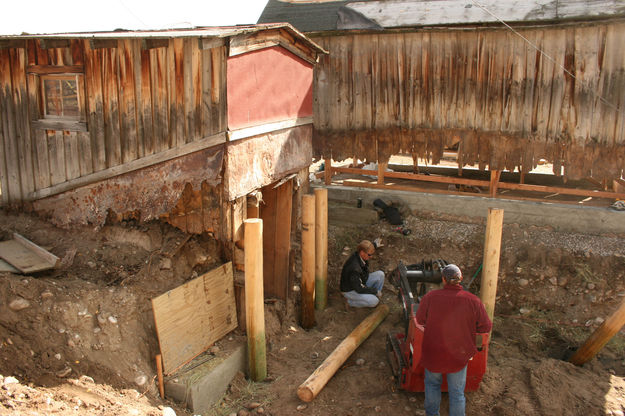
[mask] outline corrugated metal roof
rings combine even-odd
[[[432,26],[438,25],[491,23],[500,20],[511,22],[522,22],[572,20],[582,20],[625,16],[625,2],[621,0],[433,0],[377,0],[295,3],[277,0],[270,0],[258,21],[259,23],[288,22],[303,32],[309,32],[358,29],[364,28],[363,22],[370,22],[384,28]],[[361,18],[355,20],[339,18],[349,10]]]
[[[101,32],[62,33],[48,34],[0,35],[0,40],[7,39],[114,39],[175,38],[191,37],[206,38],[223,38],[243,35],[275,29],[285,29],[296,37],[300,39],[312,49],[318,52],[327,53],[318,45],[309,39],[302,33],[291,25],[287,23],[274,23],[270,24],[264,24],[237,26],[213,27],[205,27],[185,29],[157,30],[123,31]]]

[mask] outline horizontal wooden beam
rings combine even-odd
[[[40,48],[44,49],[59,48],[69,48],[71,45],[71,40],[69,39],[51,39],[45,38],[39,40],[39,44]]]
[[[25,48],[26,46],[26,41],[21,39],[3,39],[5,40],[0,40],[0,49],[15,48]]]
[[[303,117],[305,118],[300,118],[265,124],[236,130],[228,131],[228,137],[229,141],[234,141],[270,132],[299,126],[313,123],[313,117]]]
[[[579,196],[590,197],[614,199],[625,199],[625,193],[591,190],[558,187],[537,185],[519,184],[502,182],[498,182],[498,188],[514,190],[528,191],[548,193],[554,193]]]
[[[226,42],[226,38],[215,37],[211,37],[209,38],[200,38],[199,41],[200,49],[203,50],[213,49],[213,48],[225,46]]]
[[[89,41],[91,49],[104,49],[108,48],[109,49],[118,47],[118,40],[116,39],[90,39]]]
[[[79,73],[84,73],[84,66],[82,65],[32,65],[27,66],[27,73],[42,75],[56,74]]]
[[[86,132],[88,131],[86,122],[70,120],[52,120],[43,119],[39,120],[31,121],[31,126],[36,129],[43,130],[68,131],[73,131]]]
[[[146,50],[153,49],[161,48],[165,48],[169,46],[169,39],[165,38],[160,38],[152,39],[154,38],[150,38],[146,39],[142,39],[142,49]]]
[[[47,197],[104,180],[163,162],[208,148],[221,144],[226,142],[226,134],[222,132],[182,146],[151,155],[120,165],[77,178],[46,188],[28,194],[27,199],[34,200]]]
[[[545,193],[554,193],[566,195],[601,198],[616,199],[625,199],[625,193],[571,188],[549,186],[521,184],[504,182],[497,182],[497,188],[503,189],[527,191]],[[483,187],[490,188],[490,181],[458,178],[452,177],[416,174],[403,172],[388,172],[384,172],[384,177],[389,178],[405,179],[421,181]],[[333,167],[333,172],[375,176],[377,177],[377,171],[353,168]]]

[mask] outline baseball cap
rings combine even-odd
[[[442,269],[442,275],[447,281],[458,280],[459,280],[462,275],[461,270],[454,264],[449,264]]]

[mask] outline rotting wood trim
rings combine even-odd
[[[35,129],[42,130],[66,131],[70,131],[87,132],[88,130],[86,122],[75,120],[63,120],[43,119],[31,121],[31,127]]]
[[[90,39],[89,41],[91,49],[103,49],[107,48],[109,49],[118,47],[118,39]]]
[[[107,179],[147,167],[208,148],[227,142],[226,141],[225,133],[219,133],[200,140],[186,144],[182,146],[147,156],[143,158],[134,160],[125,164],[116,166],[58,184],[47,188],[41,189],[31,193],[27,196],[27,200],[34,200],[51,196],[57,194],[79,187],[84,186]]]
[[[2,39],[4,40],[0,40],[0,49],[15,48],[26,48],[26,42],[25,40],[17,39]]]
[[[59,48],[69,48],[71,45],[71,40],[69,39],[51,39],[45,38],[47,39],[39,39],[39,44],[40,48],[44,49]]]
[[[84,65],[31,65],[26,68],[26,72],[30,74],[44,75],[57,74],[84,74]]]
[[[229,141],[234,141],[274,131],[286,129],[287,128],[291,128],[313,123],[313,117],[302,117],[304,118],[299,118],[270,123],[229,131],[227,133]]]
[[[169,39],[167,38],[159,38],[155,39],[143,39],[141,43],[141,48],[144,50],[154,49],[168,47],[169,43]]]
[[[217,37],[211,37],[209,38],[199,38],[199,48],[202,50],[207,50],[219,47],[225,46],[226,44],[226,40],[225,38]]]
[[[291,43],[280,34],[276,34],[266,35],[262,37],[258,36],[260,34],[254,34],[241,37],[232,37],[230,40],[229,56],[233,56],[262,49],[276,46],[280,46],[302,59],[313,65],[317,62],[316,53],[308,52]]]

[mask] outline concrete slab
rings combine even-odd
[[[365,207],[358,208],[355,201],[350,207],[345,203],[340,203],[329,201],[328,208],[328,220],[330,224],[339,225],[369,225],[379,222],[378,212],[369,205],[369,208]]]
[[[184,371],[184,368],[173,376],[165,379],[165,396],[183,404],[195,414],[203,414],[224,395],[228,386],[237,373],[247,371],[247,349],[245,344],[239,344],[236,348],[226,351],[219,351],[214,357],[208,354],[204,354],[198,357],[186,366],[190,370]]]
[[[380,198],[388,202],[396,202],[409,207],[412,212],[428,212],[473,217],[486,218],[489,208],[499,208],[504,209],[504,223],[515,223],[540,226],[549,226],[558,231],[592,234],[625,234],[625,211],[617,211],[607,207],[594,207],[555,203],[511,200],[500,198],[493,199],[488,197],[478,196],[451,195],[389,190],[370,189],[344,186],[340,185],[327,185],[329,201],[354,205],[359,197],[363,199],[363,207],[372,207],[373,199]],[[312,183],[311,188],[324,186]]]

